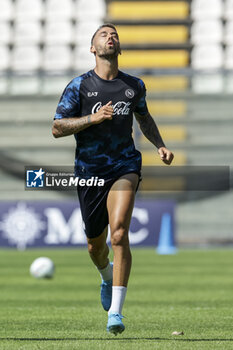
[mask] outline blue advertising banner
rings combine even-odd
[[[0,247],[15,247],[19,249],[25,249],[28,247],[74,247],[86,245],[86,239],[83,227],[81,213],[78,202],[72,201],[47,201],[37,202],[28,201],[26,202],[0,202]],[[157,246],[159,242],[164,242],[168,239],[171,244],[174,245],[174,211],[175,203],[172,201],[138,200],[135,203],[130,227],[129,238],[132,246]]]

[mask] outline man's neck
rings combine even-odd
[[[115,78],[118,74],[118,64],[117,60],[110,61],[106,60],[97,60],[96,62],[96,66],[94,69],[95,73],[101,78],[105,80],[111,80]]]

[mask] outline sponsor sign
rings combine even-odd
[[[77,247],[86,245],[86,237],[84,231],[80,208],[78,202],[72,201],[65,201],[57,202],[53,201],[33,202],[0,202],[0,247],[15,247],[19,249],[25,249],[28,247]],[[175,203],[171,201],[137,200],[133,211],[129,234],[131,246],[157,246],[160,233],[164,229],[163,221],[164,215],[169,216],[169,227],[165,227],[174,242],[174,211]],[[110,234],[107,241],[110,242]]]

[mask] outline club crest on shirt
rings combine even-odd
[[[127,89],[125,92],[126,97],[129,97],[127,98],[132,99],[135,95],[134,90],[131,89]]]
[[[131,102],[118,101],[115,105],[112,105],[113,109],[113,115],[129,115],[130,111],[130,108]],[[103,105],[102,106],[102,102],[98,102],[93,106],[91,114],[97,113]]]

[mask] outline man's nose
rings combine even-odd
[[[108,34],[107,38],[110,39],[114,38],[113,37],[111,33],[108,33]]]

